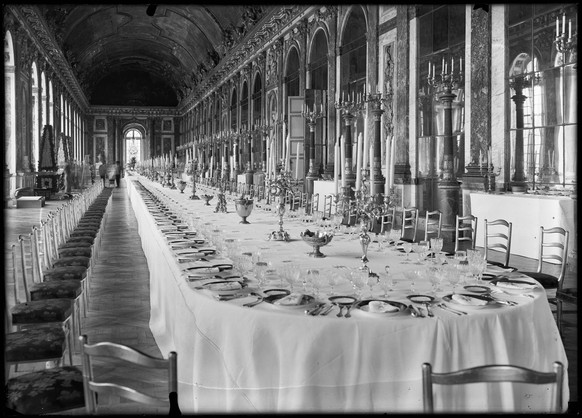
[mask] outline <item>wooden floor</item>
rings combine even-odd
[[[129,345],[149,354],[162,356],[149,329],[149,272],[147,262],[141,247],[141,243],[137,228],[137,222],[125,189],[125,181],[122,179],[122,187],[114,189],[111,203],[112,209],[105,227],[99,259],[95,265],[92,281],[88,314],[83,323],[82,332],[88,336],[89,342],[110,341]],[[5,218],[5,254],[8,255],[11,244],[15,244],[19,234],[28,233],[32,225],[37,225],[46,217],[48,213],[61,205],[64,201],[47,201],[47,205],[40,209],[9,208],[4,210]],[[577,325],[577,312],[565,315],[566,324],[563,339],[569,363],[568,367],[570,391],[571,409],[577,409],[578,392]],[[164,376],[145,376],[122,364],[102,372],[134,381],[158,394],[166,393],[167,389],[161,380]],[[511,265],[523,270],[535,270],[536,264],[534,260],[512,255]],[[123,400],[111,397],[100,397],[100,405],[107,405],[107,411],[115,411],[122,407]],[[565,285],[569,287],[577,287],[576,269],[568,269]],[[23,373],[46,366],[43,364],[21,365],[17,373]],[[6,280],[8,285],[11,280],[11,263],[7,261]],[[81,365],[78,351],[74,356],[74,364]],[[153,412],[140,409],[132,412],[137,413]],[[9,303],[13,303],[7,292]],[[168,411],[159,410],[162,415]],[[567,306],[569,310],[575,307]]]

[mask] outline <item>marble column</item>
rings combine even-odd
[[[317,119],[308,121],[310,135],[309,138],[309,145],[306,149],[305,161],[309,160],[309,168],[308,172],[306,176],[306,193],[309,195],[313,195],[314,181],[319,177],[318,172],[318,168],[316,167],[315,156],[315,131],[317,123]]]
[[[515,172],[511,181],[511,187],[513,192],[524,192],[527,190],[527,186],[524,169],[524,146],[523,142],[524,112],[523,106],[524,102],[527,97],[523,94],[523,88],[528,85],[527,77],[522,76],[518,76],[510,81],[510,87],[514,89],[516,93],[510,98],[515,102],[516,120],[515,143],[515,150],[513,150],[515,158]]]
[[[351,199],[354,197],[354,193],[352,189],[355,185],[356,181],[356,174],[353,169],[353,161],[352,143],[351,126],[354,116],[349,113],[344,113],[343,117],[345,124],[345,132],[344,136],[345,142],[345,161],[343,162],[344,166],[344,172],[346,180],[346,186],[343,191],[344,199]]]
[[[374,121],[374,128],[375,132],[374,141],[374,148],[373,161],[370,162],[374,175],[374,181],[370,186],[375,197],[379,203],[382,201],[382,194],[384,193],[385,179],[382,172],[381,135],[381,117],[384,111],[378,107],[372,110]]]
[[[409,149],[408,114],[409,104],[409,49],[410,44],[409,27],[409,5],[396,5],[397,14],[396,19],[397,34],[396,45],[396,61],[399,64],[396,69],[396,76],[397,82],[395,88],[396,101],[394,123],[395,156],[394,183],[408,183],[410,180]]]

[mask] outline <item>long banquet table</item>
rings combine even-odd
[[[298,236],[307,227],[298,220],[286,220],[284,226],[293,239],[289,242],[267,241],[267,235],[279,227],[274,213],[255,208],[248,219],[249,225],[240,224],[232,202],[228,202],[228,213],[214,213],[215,205],[205,206],[203,200],[188,200],[190,194],[168,189],[141,176],[127,177],[128,191],[139,225],[139,232],[150,272],[151,312],[150,327],[162,354],[175,350],[178,355],[179,403],[184,413],[341,412],[422,412],[422,362],[431,362],[435,371],[449,371],[486,364],[514,364],[539,370],[551,371],[554,360],[568,365],[563,345],[543,289],[535,289],[533,298],[514,296],[517,306],[492,306],[461,316],[434,307],[435,318],[417,318],[409,315],[375,316],[355,311],[350,319],[337,317],[335,310],[326,316],[307,316],[301,311],[282,308],[265,302],[250,308],[241,306],[241,299],[218,301],[209,291],[196,289],[197,284],[186,279],[178,262],[140,194],[138,182],[157,195],[166,195],[216,230],[212,233],[240,240],[244,251],[261,250],[261,256],[275,267],[291,260],[298,262],[302,268],[356,267],[361,265],[359,242],[339,236],[321,250],[327,257],[314,259],[306,254],[311,250]],[[492,407],[498,410],[544,411],[548,409],[546,386],[477,385],[438,390],[436,407],[461,411],[477,411]],[[374,245],[370,245],[368,264],[372,271],[381,272],[388,263],[399,281],[389,299],[405,302],[410,287],[402,274],[416,265],[402,263],[403,258],[395,251],[375,252]],[[563,399],[565,407],[569,398],[568,379],[565,372]],[[417,283],[417,292],[428,292],[429,283]],[[336,292],[353,293],[348,282]],[[274,277],[268,287],[281,287],[280,279]]]

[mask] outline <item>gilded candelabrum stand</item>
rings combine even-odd
[[[227,204],[224,192],[224,183],[222,179],[218,179],[218,186],[219,188],[217,196],[218,199],[216,207],[214,211],[216,213],[220,212],[227,213]]]
[[[454,226],[458,212],[459,201],[460,197],[460,186],[454,170],[454,140],[452,128],[452,102],[456,96],[452,91],[459,88],[463,80],[462,68],[459,62],[460,69],[456,72],[454,70],[454,61],[451,61],[451,67],[449,72],[448,63],[443,59],[442,71],[437,75],[433,65],[429,64],[428,84],[433,88],[434,93],[443,105],[444,116],[443,161],[442,177],[438,181],[437,195],[438,203],[437,207],[443,215],[443,229],[449,230],[454,230]]]
[[[345,127],[345,132],[344,136],[345,144],[345,162],[344,160],[345,186],[341,188],[345,198],[348,202],[353,196],[352,188],[355,184],[356,180],[356,174],[354,173],[352,159],[353,161],[352,144],[351,123],[362,111],[363,107],[363,103],[354,99],[352,94],[352,99],[349,99],[349,94],[347,99],[338,100],[335,104],[336,109],[340,110],[344,119]]]
[[[270,186],[269,192],[277,199],[277,204],[276,213],[279,218],[279,230],[271,232],[269,239],[276,241],[283,241],[287,242],[291,240],[288,232],[283,229],[283,217],[286,211],[285,204],[285,197],[290,189],[291,179],[290,173],[282,170],[277,176],[275,181]]]
[[[370,189],[372,190],[372,194],[378,203],[381,203],[383,191],[384,191],[385,179],[382,173],[381,148],[381,118],[384,111],[381,107],[388,100],[379,92],[372,93],[370,92],[367,97],[366,100],[374,119],[375,134],[374,139],[374,146],[373,161],[370,161],[370,170],[373,175],[373,183],[370,184]]]
[[[190,164],[190,168],[188,173],[186,174],[190,174],[192,179],[192,195],[188,198],[192,200],[197,200],[201,199],[196,195],[196,184],[197,170],[196,168],[197,164],[197,160],[193,160]]]
[[[308,107],[302,111],[302,115],[306,120],[308,124],[310,133],[308,152],[305,157],[309,159],[309,169],[306,178],[306,191],[308,196],[312,197],[314,192],[314,181],[318,179],[319,177],[318,169],[316,168],[315,157],[315,131],[318,119],[322,118],[324,116],[321,110],[317,111],[315,105],[310,111]]]

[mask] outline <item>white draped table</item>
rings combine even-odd
[[[539,238],[540,226],[544,226],[544,228],[561,227],[570,232],[569,249],[576,250],[576,200],[561,196],[549,196],[525,194],[502,194],[470,193],[471,214],[478,217],[478,228],[476,246],[484,247],[484,225],[485,219],[489,220],[502,219],[512,223],[512,232],[511,253],[522,256],[537,259],[539,255]]]
[[[242,225],[232,202],[228,203],[229,213],[214,213],[215,205],[205,207],[202,200],[192,201],[178,191],[165,188],[142,177],[128,177],[128,192],[139,223],[139,230],[150,273],[151,309],[150,328],[163,355],[174,349],[178,354],[179,400],[181,411],[188,413],[337,412],[422,412],[421,364],[430,361],[435,371],[447,371],[487,364],[515,364],[549,372],[554,361],[559,360],[567,367],[566,355],[545,295],[541,289],[534,291],[535,298],[515,297],[519,306],[486,308],[459,317],[434,307],[435,318],[364,316],[355,311],[350,319],[336,317],[336,310],[327,316],[308,316],[300,312],[262,303],[252,308],[243,307],[236,301],[218,301],[206,291],[199,290],[182,275],[181,267],[149,212],[134,183],[137,179],[147,188],[169,196],[216,229],[216,233],[240,240],[244,251],[261,250],[263,258],[272,262],[274,268],[289,260],[297,261],[302,268],[343,266],[356,267],[361,263],[358,241],[339,236],[321,250],[328,257],[315,259],[306,254],[311,250],[298,236],[307,227],[296,220],[286,222],[283,227],[291,234],[292,242],[267,241],[268,233],[278,229],[276,214],[255,208],[248,218],[250,225]],[[441,407],[467,411],[479,410],[494,404],[499,410],[516,408],[529,412],[548,409],[546,388],[478,384],[454,389],[454,397],[448,391],[437,392]],[[384,264],[390,264],[399,281],[389,299],[407,302],[408,286],[401,274],[415,264],[401,264],[402,258],[395,251],[375,252],[371,244],[369,266],[373,271],[382,272]],[[570,397],[565,373],[564,406]],[[417,291],[427,292],[429,284],[420,282]],[[281,287],[280,279],[274,279],[268,287]],[[352,290],[345,286],[339,290],[349,294]]]

